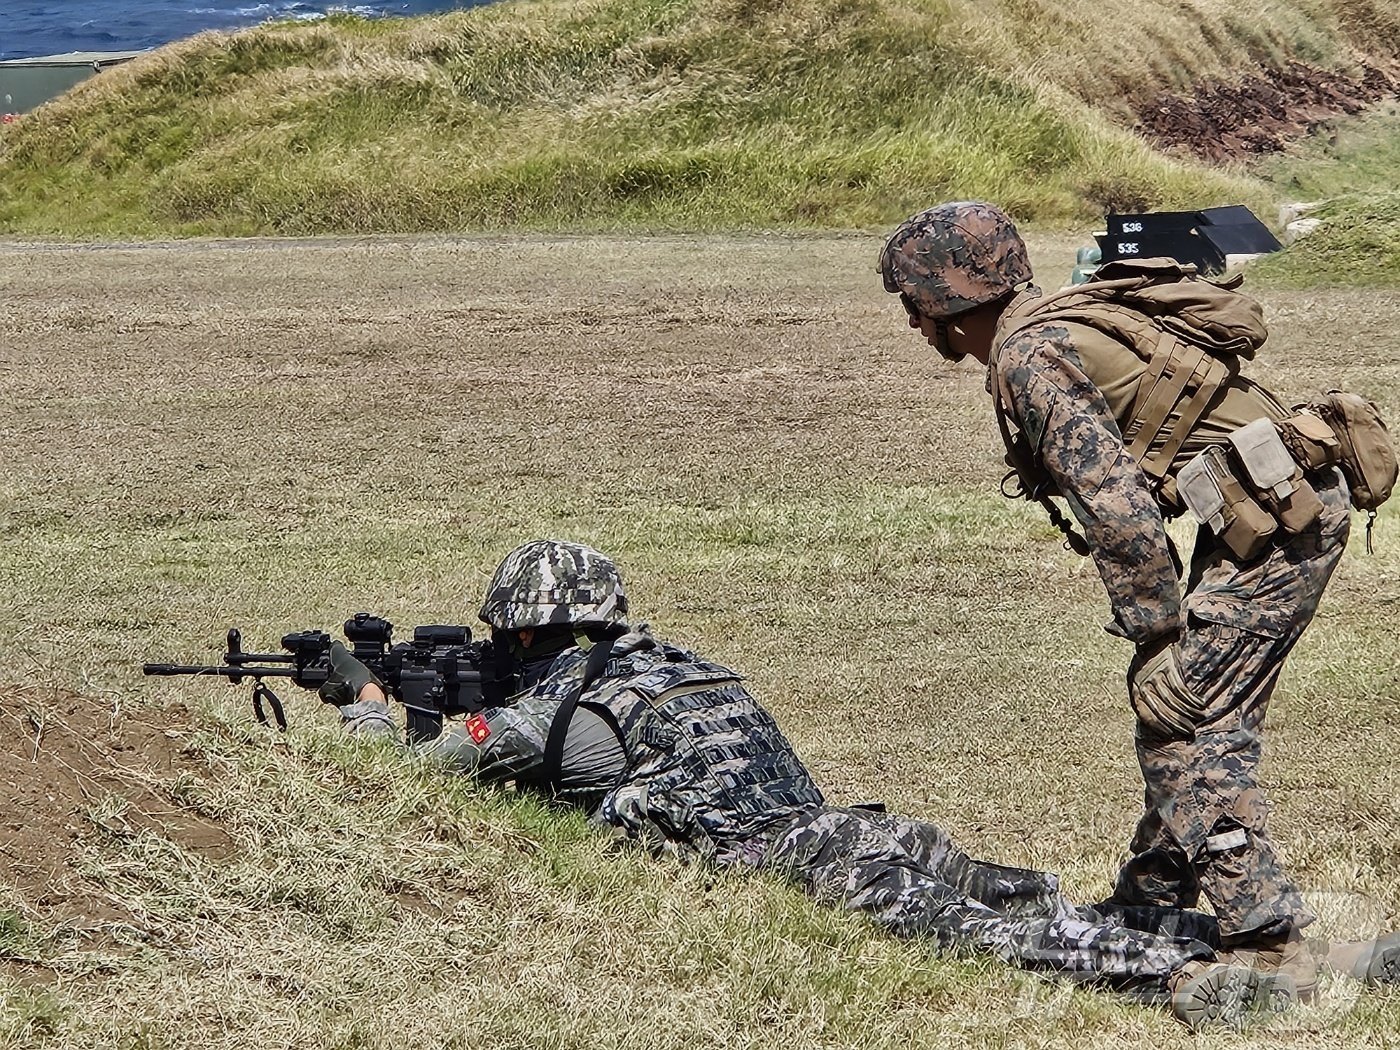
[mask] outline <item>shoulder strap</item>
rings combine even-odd
[[[1160,486],[1169,471],[1174,458],[1216,394],[1229,379],[1230,371],[1221,360],[1163,330],[1139,387],[1130,420],[1124,436],[1128,452],[1156,486]]]
[[[557,795],[567,732],[584,693],[602,674],[613,652],[614,640],[606,640],[595,643],[590,652],[578,685],[560,705],[559,709],[551,723],[539,777],[534,783],[542,793],[551,798]],[[614,731],[622,735],[614,717],[612,718]]]

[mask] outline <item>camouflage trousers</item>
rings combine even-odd
[[[819,807],[804,812],[765,835],[762,866],[790,877],[818,899],[864,913],[899,936],[929,938],[943,950],[968,949],[990,952],[1007,961],[1147,995],[1164,993],[1169,974],[1188,961],[1211,958],[1217,937],[1213,919],[1199,913],[1151,907],[1104,910],[1074,905],[1062,898],[1054,875],[971,860],[935,825],[859,809]]]
[[[1130,845],[1133,855],[1120,872],[1113,899],[1124,904],[1192,908],[1203,892],[1214,908],[1226,943],[1282,934],[1313,921],[1266,833],[1268,806],[1257,779],[1263,721],[1284,660],[1310,621],[1347,541],[1350,514],[1348,488],[1336,470],[1313,481],[1325,508],[1314,528],[1274,544],[1251,561],[1240,561],[1208,531],[1201,530],[1193,556],[1185,604],[1187,624],[1179,646],[1183,679],[1204,708],[1193,740],[1153,740],[1139,725],[1137,751],[1145,785],[1145,811]]]

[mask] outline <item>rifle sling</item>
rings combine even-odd
[[[252,704],[257,721],[265,726],[270,723],[263,705],[264,698],[271,707],[278,731],[287,732],[288,725],[283,706],[278,695],[259,678],[255,682],[252,694]]]
[[[1074,529],[1069,520],[1052,501],[1050,494],[1054,489],[1053,479],[1037,463],[1024,432],[1017,426],[1014,433],[1000,391],[994,399],[994,412],[1007,454],[1006,462],[1013,470],[1003,479],[1002,492],[1007,495],[1005,484],[1011,477],[1015,476],[1021,488],[1020,496],[1040,503],[1054,527],[1063,534],[1065,548],[1082,557],[1090,556],[1091,548],[1086,538]],[[1037,483],[1036,474],[1043,475]]]

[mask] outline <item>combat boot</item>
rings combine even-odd
[[[1283,975],[1290,979],[1296,996],[1300,1001],[1309,1002],[1316,997],[1318,982],[1318,962],[1306,945],[1300,932],[1294,931],[1284,936],[1250,941],[1219,951],[1217,955],[1220,962],[1248,968],[1264,975]]]
[[[1287,1010],[1297,998],[1291,980],[1284,974],[1263,974],[1242,966],[1210,961],[1195,960],[1186,964],[1172,974],[1168,982],[1173,1014],[1192,1030],[1208,1027],[1242,1028],[1248,1022]]]
[[[1321,957],[1322,963],[1331,970],[1371,985],[1400,985],[1400,933],[1391,933],[1371,940],[1332,942]]]

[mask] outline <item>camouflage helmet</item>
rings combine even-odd
[[[1031,280],[1032,274],[1025,246],[1009,216],[993,205],[980,202],[949,202],[921,212],[901,224],[890,237],[881,252],[878,266],[886,291],[900,295],[922,315],[934,319],[954,316],[997,299]]]
[[[551,625],[609,625],[627,622],[628,604],[620,575],[612,559],[588,546],[559,540],[535,540],[519,546],[503,559],[489,583],[479,619],[500,630],[514,630]]]

